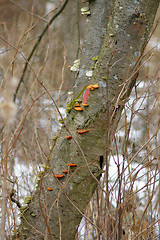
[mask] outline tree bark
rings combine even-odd
[[[81,62],[79,74],[75,86],[75,97],[81,91],[84,86],[97,83],[99,88],[89,92],[89,97],[87,102],[89,106],[83,109],[83,112],[78,112],[73,109],[67,116],[65,123],[66,127],[62,128],[58,137],[49,161],[50,167],[49,171],[45,173],[28,207],[22,214],[22,222],[19,231],[20,239],[52,239],[73,240],[86,208],[96,188],[102,173],[102,164],[99,159],[105,152],[107,128],[106,119],[106,109],[108,103],[110,114],[110,136],[112,136],[117,126],[124,105],[135,83],[138,73],[138,68],[140,64],[140,60],[147,42],[159,3],[159,0],[143,0],[139,1],[131,0],[125,0],[115,1],[112,7],[109,0],[97,0],[90,3],[91,15],[87,17],[86,32],[81,57]],[[67,163],[71,162],[77,164],[77,168],[70,168],[68,175],[59,180],[52,176],[52,174],[62,174],[63,170],[67,169]],[[90,58],[99,55],[98,61],[96,62],[92,78],[87,78],[86,73],[95,62]],[[87,129],[89,131],[81,135],[76,132],[77,129]],[[69,140],[64,137],[68,135],[73,137]],[[47,187],[51,187],[54,191],[48,191]],[[81,94],[80,99],[84,97]]]

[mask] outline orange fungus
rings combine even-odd
[[[94,89],[100,88],[99,87],[99,85],[97,84],[92,84],[88,86],[87,89],[91,89],[89,90],[94,91]]]
[[[82,103],[82,106],[86,107],[89,106],[87,103]]]
[[[72,167],[76,167],[77,165],[78,164],[71,163],[67,163],[68,166]]]
[[[68,172],[68,170],[65,170],[62,172],[67,174]]]
[[[93,87],[94,88],[96,89],[100,87],[99,86],[98,84],[94,84]]]
[[[73,106],[75,107],[80,107],[80,104],[78,103]]]
[[[81,107],[75,107],[74,109],[77,111],[83,111],[83,108]]]
[[[87,85],[87,89],[89,89],[93,88],[93,85],[89,85],[88,87]]]
[[[66,139],[70,140],[72,137],[73,136],[65,136]]]
[[[64,177],[64,175],[60,174],[53,174],[53,178],[54,177],[58,179],[60,179]]]
[[[79,134],[82,134],[88,132],[90,130],[83,129],[75,131]]]

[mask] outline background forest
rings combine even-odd
[[[82,47],[87,16],[81,14],[81,8],[89,5],[78,0],[69,0],[61,11],[59,7],[66,1],[48,0],[0,0],[0,133],[1,172],[0,177],[0,214],[2,239],[12,239],[13,234],[20,223],[20,213],[18,205],[25,206],[27,202],[26,197],[32,195],[37,183],[39,175],[46,163],[54,142],[54,137],[58,135],[62,125],[59,121],[60,117],[50,98],[46,93],[41,83],[37,80],[37,76],[55,100],[60,111],[65,118],[66,103],[72,98],[75,80],[78,73],[70,70],[76,59],[79,59]],[[115,223],[114,227],[116,230],[119,216],[123,217],[123,239],[160,239],[160,187],[159,183],[160,173],[160,133],[159,129],[160,123],[160,32],[159,20],[160,13],[159,8],[150,40],[145,51],[139,71],[137,82],[125,107],[113,140],[109,168],[109,185],[111,210],[110,214]],[[101,180],[101,188],[97,187],[94,195],[87,208],[76,235],[76,240],[86,240],[103,239],[101,232],[106,232],[106,194],[101,190],[106,188],[105,168]],[[28,60],[30,65],[25,65]]]

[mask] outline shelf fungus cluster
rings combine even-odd
[[[78,104],[76,104],[74,105],[74,109],[77,111],[83,111],[82,105],[84,107],[88,107],[89,105],[85,103],[82,103],[81,106],[79,102]]]
[[[82,100],[78,100],[78,98],[77,98],[73,101],[74,103],[74,105],[70,104],[72,108],[73,106],[74,108],[74,110],[82,112],[83,111],[83,107],[85,108],[89,106],[89,104],[87,102],[89,95],[90,90],[92,91],[99,88],[99,86],[96,82],[96,84],[92,84],[86,87],[86,86],[84,87],[85,93],[84,91],[83,102]],[[62,173],[64,174],[52,174],[52,176],[59,180],[65,177],[64,173],[65,174],[67,174],[69,173],[69,169],[72,168],[77,167],[77,164],[73,163],[67,163],[68,169],[63,170]],[[78,129],[77,128],[76,133],[81,135],[86,133],[90,131],[86,129]],[[70,136],[66,136],[64,137],[68,140],[72,139],[72,138],[71,134]],[[49,187],[48,186],[48,191],[52,191],[53,189]],[[63,124],[64,124],[64,121],[58,121]],[[81,94],[83,92],[82,90]],[[46,166],[43,167],[46,168]],[[79,98],[79,95],[78,96]]]
[[[83,112],[81,111],[83,111],[83,107],[87,107],[90,105],[86,103],[88,102],[87,101],[89,96],[89,90],[94,91],[94,90],[99,88],[99,85],[97,84],[92,84],[88,86],[87,87],[85,93],[84,91],[83,101],[79,100],[74,106],[74,110],[79,111]]]
[[[88,107],[90,105],[87,102],[89,95],[90,90],[93,91],[94,91],[94,90],[99,88],[99,86],[96,82],[96,84],[92,84],[84,88],[86,89],[84,93],[83,100],[84,101],[80,100],[77,100],[77,103],[73,104],[75,105],[73,106],[75,111],[78,111],[83,112],[84,108]],[[89,131],[90,130],[83,129],[79,129],[81,130],[77,130],[75,131],[79,134],[83,134]],[[69,140],[72,139],[72,136],[65,136],[65,138]]]
[[[92,84],[88,86],[87,85],[87,89],[90,89],[92,91],[99,88],[99,85],[97,84]]]
[[[77,167],[77,164],[73,163],[67,163],[68,169],[61,171],[65,174],[68,174],[69,172],[69,168],[72,168]],[[62,174],[52,174],[53,177],[59,180],[65,177],[64,176],[63,174]],[[46,189],[49,191],[53,191],[53,188],[49,187]]]
[[[77,132],[77,133],[81,135],[82,134],[89,132],[89,130],[85,129],[80,129],[75,131]],[[69,140],[72,139],[72,136],[65,136],[65,138]]]

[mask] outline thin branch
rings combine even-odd
[[[68,2],[68,0],[66,0],[60,10],[53,16],[44,29],[39,37],[32,50],[28,58],[27,59],[26,63],[25,64],[25,68],[24,66],[23,72],[18,85],[15,92],[13,100],[15,102],[18,92],[22,82],[23,82],[24,78],[28,65],[28,64],[32,57],[35,51],[39,45],[43,37],[50,26],[53,22],[60,14],[64,9]]]
[[[48,19],[47,21],[44,17],[42,17],[36,14],[34,14],[21,6],[16,2],[12,0],[10,0],[8,1],[12,3],[22,10],[26,12],[30,15],[38,18],[39,19],[44,21],[48,23]]]

